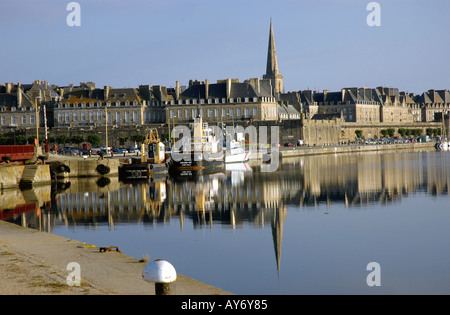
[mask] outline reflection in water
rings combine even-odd
[[[186,221],[192,222],[194,228],[214,228],[215,224],[222,227],[236,229],[247,224],[257,227],[271,226],[274,250],[278,271],[280,266],[283,225],[287,217],[287,207],[313,209],[322,204],[328,206],[338,202],[349,208],[360,208],[378,204],[398,202],[404,197],[419,191],[434,195],[448,194],[450,181],[449,155],[441,152],[404,153],[379,153],[324,155],[284,159],[279,170],[273,173],[259,172],[259,166],[237,165],[223,173],[195,178],[164,179],[149,183],[123,184],[115,178],[93,179],[71,179],[69,183],[60,183],[51,187],[42,187],[27,191],[3,191],[0,197],[2,218],[32,228],[52,232],[52,227],[62,225],[70,227],[81,226],[94,228],[99,225],[136,224],[156,224],[169,222],[173,217],[177,217],[183,230]]]

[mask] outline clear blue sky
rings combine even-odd
[[[381,27],[369,27],[366,22],[368,0],[159,0],[80,0],[81,12],[81,27],[69,27],[66,23],[68,0],[16,0],[0,2],[0,27],[2,31],[0,83],[11,82],[29,83],[37,79],[60,85],[91,81],[102,87],[107,84],[116,87],[136,87],[140,84],[174,86],[177,79],[183,85],[187,85],[189,79],[217,81],[228,77],[243,80],[254,77],[261,77],[265,73],[270,18],[273,22],[280,73],[284,76],[285,91],[296,91],[309,88],[318,90],[329,89],[333,91],[352,86],[390,86],[418,94],[429,89],[450,89],[450,0],[394,0],[378,1],[381,7]]]

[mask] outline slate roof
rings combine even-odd
[[[270,93],[268,93],[262,86],[260,89],[260,93],[257,92],[253,86],[253,85],[247,82],[239,83],[241,82],[232,82],[231,87],[230,98],[250,98],[263,96],[266,97],[271,97]],[[206,84],[193,84],[180,95],[180,99],[206,99]],[[209,98],[227,98],[226,83],[214,83],[208,85],[208,92]]]

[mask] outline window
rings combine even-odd
[[[78,114],[79,113],[75,112],[73,114],[73,121],[78,121]]]
[[[27,122],[27,118],[24,114],[22,117],[22,124],[26,124]]]
[[[219,117],[219,110],[217,107],[215,110],[215,117]]]
[[[97,120],[100,121],[101,121],[102,117],[102,115],[101,111],[98,111],[97,114]]]
[[[85,112],[81,112],[81,120],[84,121],[86,120],[86,113]]]
[[[182,112],[182,110],[178,110],[178,118],[182,118],[183,117]]]
[[[237,108],[237,114],[236,112],[237,117],[240,117],[242,115],[241,110],[241,108]]]
[[[253,116],[257,116],[257,111],[258,113],[257,107],[253,107]]]
[[[232,117],[234,116],[234,110],[235,109],[231,108],[229,110],[229,116]]]
[[[185,112],[185,114],[186,118],[190,118],[191,116],[191,114],[190,109],[186,109]]]
[[[212,117],[212,109],[208,109],[208,117]]]
[[[119,123],[121,118],[120,112],[116,112],[116,123]]]
[[[16,123],[16,117],[15,116],[11,116],[11,125],[15,125]]]
[[[133,122],[137,122],[138,118],[137,111],[133,111]]]
[[[250,116],[249,112],[249,108],[247,107],[244,109],[245,113],[244,111],[245,118],[249,118]]]
[[[193,109],[192,112],[192,118],[195,118],[197,115],[197,109]]]
[[[94,112],[90,112],[89,117],[90,123],[93,123],[94,119]]]
[[[172,108],[169,112],[169,116],[170,118],[174,118],[175,114],[173,109]]]
[[[1,118],[1,124],[4,125],[6,124],[6,118],[7,117],[3,116]]]

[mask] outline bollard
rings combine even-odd
[[[176,271],[172,264],[165,260],[158,259],[149,262],[144,268],[142,276],[146,281],[150,282],[155,283],[155,295],[171,295],[173,290],[171,284],[176,281],[177,276]]]

